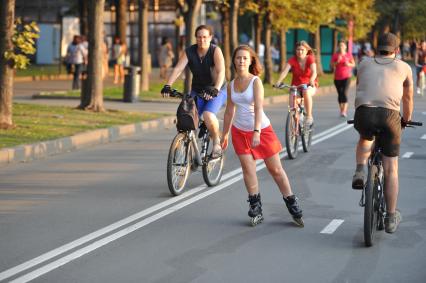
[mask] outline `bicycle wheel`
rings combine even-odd
[[[304,152],[308,152],[310,149],[312,142],[313,129],[313,125],[308,129],[305,128],[305,126],[304,124],[301,128],[301,137],[303,150]]]
[[[167,169],[167,176],[168,186],[171,194],[175,196],[179,195],[183,192],[190,170],[191,163],[192,161],[190,157],[192,148],[191,144],[188,139],[186,133],[178,133],[175,137],[170,147],[168,156]]]
[[[365,245],[369,247],[373,245],[375,231],[377,227],[378,214],[377,191],[377,183],[376,179],[377,171],[377,167],[373,165],[373,166],[369,167],[367,183],[365,189],[365,195],[364,218],[364,237]]]
[[[211,158],[213,147],[213,143],[210,137],[206,136],[206,155],[203,161],[202,170],[203,174],[203,178],[206,184],[211,187],[216,185],[219,183],[223,173],[224,161],[225,159],[223,154],[217,158]]]
[[[295,110],[293,110],[289,112],[288,113],[286,121],[286,129],[285,140],[287,153],[289,158],[291,159],[295,159],[297,155],[298,151],[297,149],[298,145],[298,134],[297,123],[296,114]]]

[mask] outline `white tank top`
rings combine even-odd
[[[254,109],[254,105],[253,84],[256,79],[260,79],[255,75],[250,82],[247,88],[244,92],[236,92],[234,88],[234,80],[232,80],[231,85],[231,101],[235,104],[236,108],[236,112],[234,116],[233,125],[237,128],[244,131],[254,131],[255,116]],[[262,130],[270,125],[270,121],[262,110],[261,125]]]

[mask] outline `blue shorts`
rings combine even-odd
[[[204,111],[213,112],[211,113],[217,114],[220,110],[223,105],[225,105],[227,98],[227,90],[226,88],[222,88],[219,92],[217,97],[207,101],[197,96],[195,91],[191,91],[191,96],[194,97],[198,97],[196,98],[197,104],[197,109],[200,117]]]

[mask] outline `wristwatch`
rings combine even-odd
[[[257,132],[259,133],[262,132],[258,129],[254,129],[253,132]]]

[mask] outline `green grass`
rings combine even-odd
[[[65,74],[66,73],[65,66],[61,65],[61,72],[59,71],[59,67],[56,63],[56,65],[31,65],[29,66],[25,69],[20,70],[16,70],[16,76],[19,77],[25,77],[30,76],[30,77],[34,76],[51,75]]]
[[[117,125],[124,125],[159,118],[167,115],[159,113],[157,114],[135,113],[118,111],[109,111],[101,113],[97,113],[89,111],[84,111],[69,107],[49,106],[23,104],[15,103],[13,106],[13,117],[16,128],[7,130],[0,130],[0,148],[6,147],[10,147],[22,144],[26,144],[69,136],[82,132],[96,129],[105,128]]]

